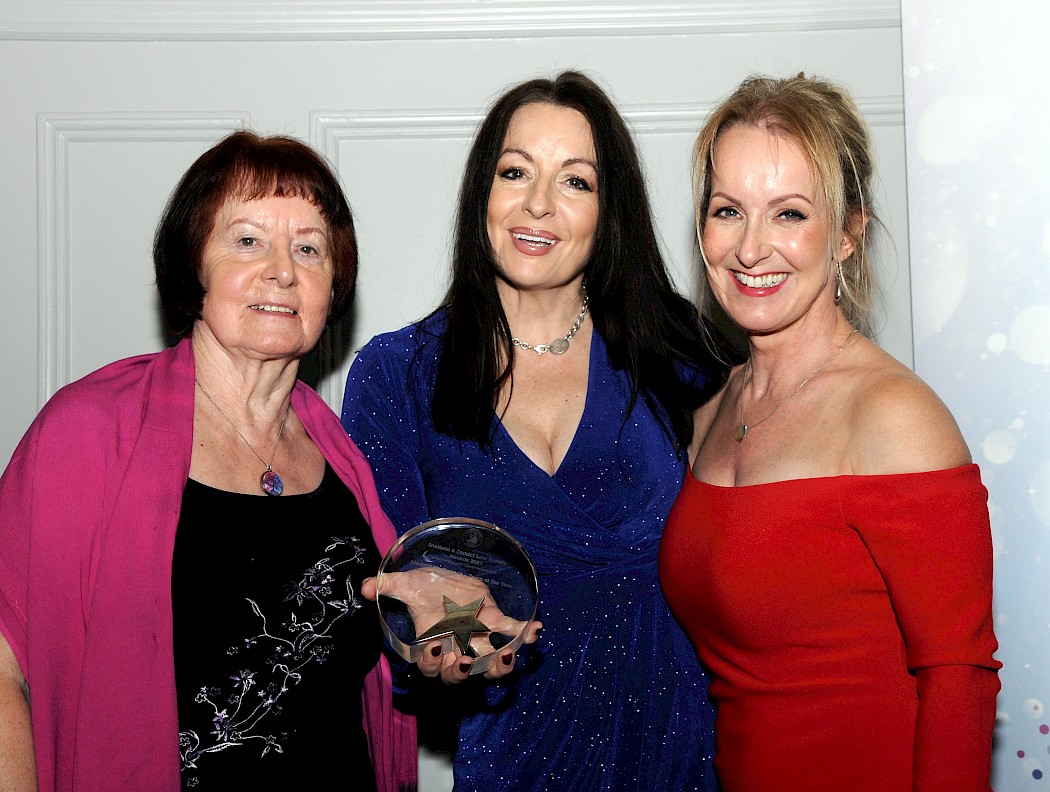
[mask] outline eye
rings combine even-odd
[[[243,247],[254,247],[258,242],[257,238],[249,236],[245,236],[238,239],[237,244]]]
[[[589,182],[581,177],[575,176],[571,176],[566,179],[566,183],[574,190],[585,192],[593,192],[592,188]]]
[[[319,251],[314,247],[310,245],[300,245],[298,248],[300,253],[309,256],[319,255]]]
[[[740,216],[736,208],[732,206],[726,206],[718,207],[712,206],[709,211],[709,217],[714,218],[730,219]]]
[[[807,215],[795,209],[785,209],[778,214],[779,219],[796,222],[799,221],[803,221],[807,219]]]
[[[525,175],[522,169],[517,167],[509,167],[501,170],[498,174],[500,178],[511,181],[520,180]]]

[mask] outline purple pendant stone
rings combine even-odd
[[[270,468],[262,474],[260,481],[263,492],[270,496],[280,496],[283,492],[283,482],[280,476]]]

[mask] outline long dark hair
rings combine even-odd
[[[723,384],[726,368],[712,358],[697,309],[674,290],[658,246],[639,156],[626,124],[605,92],[592,79],[576,71],[565,71],[550,79],[534,79],[513,87],[495,102],[479,126],[468,157],[459,197],[450,287],[441,305],[447,319],[432,405],[432,419],[438,432],[487,445],[494,429],[492,417],[502,388],[512,376],[511,331],[495,286],[497,270],[487,230],[488,198],[504,139],[514,113],[525,104],[547,104],[579,111],[589,122],[596,153],[600,187],[598,222],[584,274],[593,326],[605,342],[613,367],[627,371],[632,387],[631,408],[640,394],[680,449],[692,439],[692,411]],[[708,387],[699,390],[683,383],[683,369],[708,373]]]

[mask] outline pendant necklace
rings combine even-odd
[[[205,389],[196,377],[195,383],[216,409],[227,421],[238,435],[261,462],[266,465],[266,469],[260,477],[260,487],[267,496],[280,496],[283,492],[283,482],[281,478],[272,468],[272,462],[276,455],[283,433],[284,428],[290,409],[290,402],[287,407],[282,418],[277,438],[269,462],[262,457],[239,430],[236,425],[225,413]]]
[[[739,420],[735,437],[737,443],[742,443],[748,431],[763,423],[773,416],[783,405],[795,397],[812,378],[834,361],[848,344],[850,340],[857,331],[855,328],[831,357],[808,374],[800,383],[795,390],[777,404],[771,412],[755,423],[749,425],[744,422],[744,388],[746,384],[745,380],[747,375],[750,371],[751,359],[749,358],[746,364],[746,369],[741,379],[742,383],[739,398]]]
[[[566,336],[556,338],[546,344],[530,344],[512,336],[511,341],[514,346],[524,350],[534,350],[539,356],[549,352],[555,355],[562,355],[568,350],[571,340],[579,329],[586,315],[589,299],[585,287],[581,287],[583,302],[580,312]]]

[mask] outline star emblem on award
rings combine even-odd
[[[470,645],[471,637],[475,634],[486,634],[490,632],[489,628],[477,618],[484,602],[484,597],[463,605],[454,602],[448,597],[443,595],[443,605],[446,616],[416,638],[417,643],[449,637],[453,637],[461,652],[470,657],[477,657]]]

